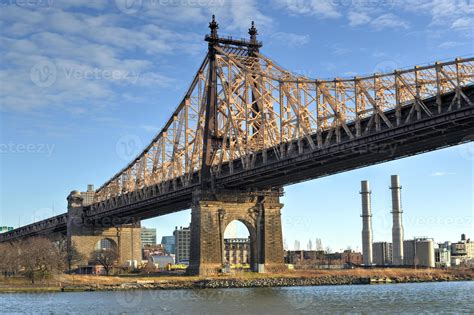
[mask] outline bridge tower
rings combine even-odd
[[[221,147],[223,139],[218,133],[217,93],[216,48],[220,44],[236,46],[246,48],[249,56],[255,56],[261,46],[257,39],[258,33],[253,21],[249,31],[250,41],[219,38],[217,31],[219,27],[213,14],[209,27],[212,32],[205,38],[208,43],[209,67],[205,123],[203,142],[201,177],[201,188],[193,192],[191,227],[191,245],[189,273],[202,275],[218,273],[222,268],[224,263],[224,231],[228,224],[235,220],[242,222],[249,230],[251,252],[250,256],[251,268],[255,271],[276,272],[285,270],[281,221],[281,210],[283,206],[279,199],[283,192],[283,188],[269,189],[259,191],[227,190],[222,187],[215,187],[215,177],[213,173],[213,160],[216,152]],[[258,111],[258,104],[254,103],[254,112]],[[256,97],[252,90],[252,98]]]
[[[84,210],[88,205],[84,198],[83,193],[76,191],[72,191],[67,198],[68,202],[67,241],[69,250],[72,244],[83,259],[76,265],[81,266],[88,265],[92,254],[95,250],[103,248],[103,242],[116,249],[119,255],[119,265],[123,266],[128,261],[141,261],[141,250],[140,223],[130,223],[123,219],[107,219],[99,221],[89,221],[84,214]]]

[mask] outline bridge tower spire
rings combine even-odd
[[[211,172],[213,156],[216,148],[218,144],[217,139],[217,131],[218,127],[217,120],[217,85],[216,56],[216,47],[219,41],[217,29],[220,28],[213,14],[212,19],[209,24],[209,28],[211,32],[209,36],[206,36],[205,40],[208,41],[208,55],[209,61],[208,74],[205,122],[203,138],[202,166],[201,169],[201,184],[202,188],[207,188],[212,185],[212,172]]]
[[[254,56],[255,56],[255,53],[259,51],[259,47],[262,45],[260,43],[260,46],[257,40],[258,30],[256,29],[254,21],[251,22],[251,27],[249,28],[248,33],[250,36],[249,55]]]

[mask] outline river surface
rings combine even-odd
[[[295,287],[231,289],[173,290],[148,290],[109,292],[34,293],[0,293],[0,313],[13,314],[169,314],[280,314],[389,313],[474,313],[474,282],[444,282],[439,283],[388,284],[374,285]]]

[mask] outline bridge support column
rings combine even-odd
[[[116,220],[112,219],[109,220],[105,219],[100,222],[90,221],[85,217],[84,212],[83,199],[80,192],[74,190],[68,197],[68,214],[67,233],[68,249],[70,254],[73,245],[75,249],[80,255],[82,260],[74,262],[74,266],[69,266],[72,268],[89,264],[92,254],[96,249],[100,249],[100,241],[107,238],[107,243],[117,250],[119,257],[117,264],[123,267],[127,261],[135,260],[139,263],[142,258],[141,247],[140,226],[140,222],[133,222],[121,219]]]
[[[228,224],[235,220],[241,221],[249,230],[250,238],[250,261],[252,269],[256,271],[259,264],[263,264],[266,272],[277,272],[285,270],[283,248],[283,244],[281,224],[281,209],[284,205],[279,202],[280,191],[269,191],[254,193],[247,192],[221,191],[214,192],[208,191],[196,191],[193,196],[191,227],[191,241],[190,264],[188,271],[191,274],[206,275],[219,273],[224,263],[224,232]]]

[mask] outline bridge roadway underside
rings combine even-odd
[[[443,112],[438,113],[436,98],[424,99],[424,103],[433,113],[432,117],[424,116],[417,121],[415,113],[410,122],[402,124],[396,127],[388,128],[382,121],[382,130],[351,139],[343,133],[341,142],[319,149],[311,150],[305,141],[304,153],[288,156],[283,159],[277,159],[272,149],[267,152],[267,163],[263,162],[261,152],[257,157],[255,165],[252,169],[243,170],[239,161],[234,161],[234,170],[233,174],[217,177],[216,182],[217,189],[236,190],[257,190],[283,186],[397,159],[451,146],[474,140],[474,107],[468,105],[465,99],[461,101],[462,107],[458,109],[455,101],[452,110],[446,111],[455,94],[451,92],[441,96]],[[191,208],[192,192],[200,186],[195,179],[195,184],[155,197],[99,214],[93,215],[96,220],[102,217],[145,219]],[[464,94],[474,103],[474,86],[469,86],[463,89]],[[396,126],[395,111],[384,112],[394,126]],[[402,111],[403,123],[407,116],[410,106],[403,106]],[[348,127],[353,131],[353,122]],[[316,134],[313,139],[316,144]]]

